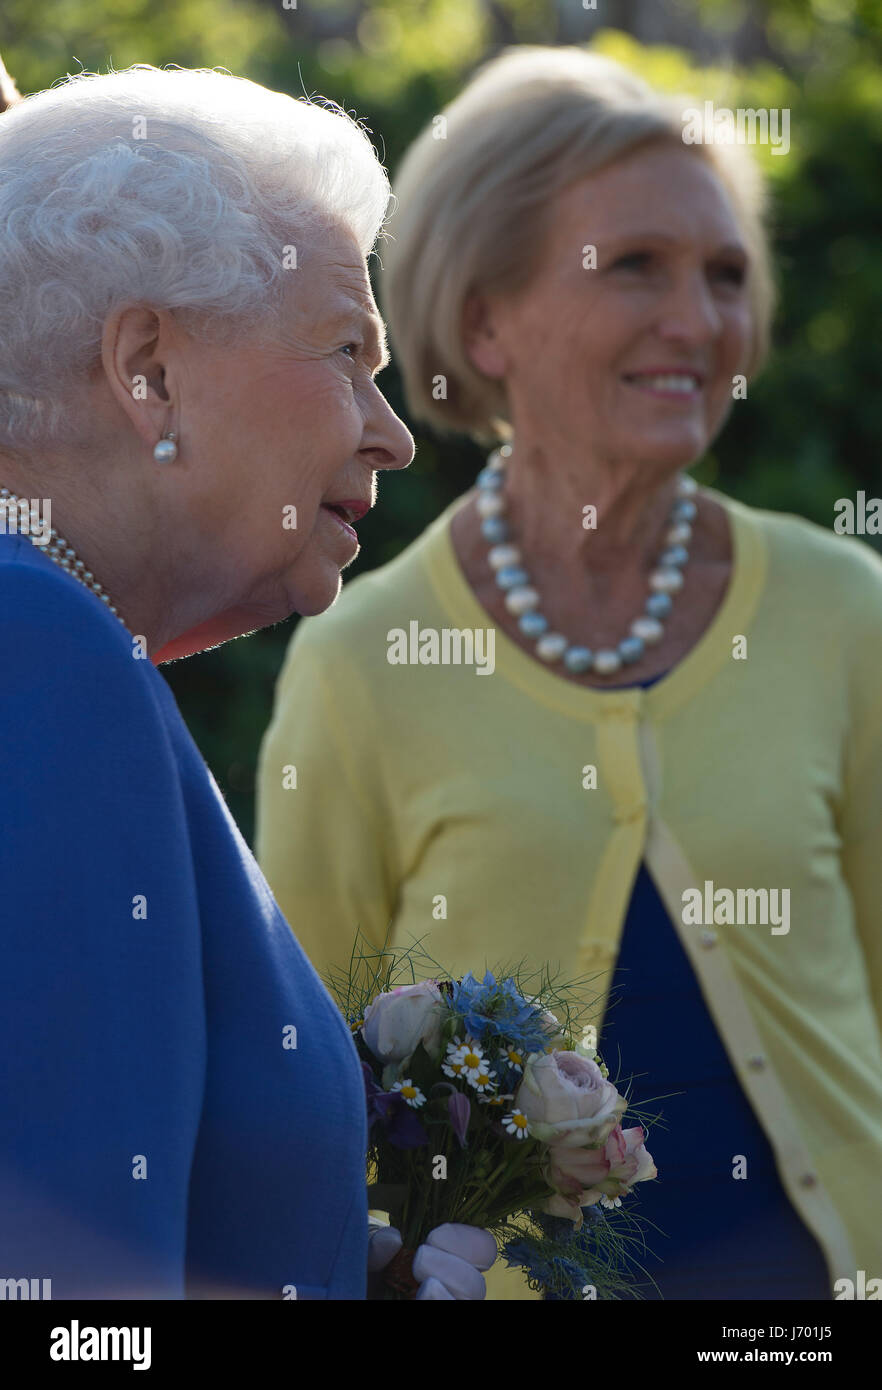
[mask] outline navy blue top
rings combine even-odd
[[[149,660],[134,659],[132,637],[98,599],[24,538],[0,535],[0,719],[5,741],[0,796],[0,892],[2,896],[2,966],[0,980],[0,1278],[51,1280],[51,1298],[365,1298],[367,1253],[366,1120],[362,1073],[349,1029],[290,931],[185,726],[166,682]]]
[[[652,1300],[831,1300],[832,1294],[826,1263],[818,1244],[793,1207],[779,1179],[771,1147],[743,1091],[704,1000],[691,965],[646,866],[641,863],[628,908],[613,979],[613,1000],[602,1029],[601,1052],[612,1073],[634,1078],[629,1101],[661,1116],[647,1143],[660,1176],[635,1188],[627,1200],[634,1211],[658,1228],[645,1228],[647,1252],[640,1260],[659,1288],[640,1284],[641,1297]],[[746,1179],[733,1179],[735,1155],[746,1157]],[[662,677],[639,683],[647,688]]]

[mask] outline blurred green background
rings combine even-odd
[[[772,222],[780,295],[771,361],[694,475],[751,505],[798,513],[831,528],[836,498],[879,494],[878,440],[882,421],[882,254],[882,0],[595,0],[419,0],[45,0],[2,0],[0,51],[23,94],[43,88],[67,72],[141,63],[219,66],[294,95],[326,94],[366,121],[392,178],[402,153],[424,124],[452,98],[478,63],[512,43],[585,43],[624,62],[665,90],[688,91],[726,106],[790,108],[790,152],[785,158],[756,147],[774,193]],[[253,836],[255,766],[259,743],[271,712],[274,683],[295,620],[163,669],[186,720],[247,839]],[[466,438],[440,441],[408,421],[417,437],[417,458],[407,473],[383,476],[380,505],[361,526],[362,553],[345,578],[393,558],[453,498],[470,486],[484,455]],[[395,409],[407,418],[394,363],[379,380]]]

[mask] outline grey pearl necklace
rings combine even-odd
[[[79,557],[74,549],[54,528],[50,528],[50,540],[48,546],[38,545],[34,537],[27,531],[27,537],[35,546],[97,596],[117,618],[124,627],[125,623],[106,591]],[[0,507],[7,516],[10,509],[17,509],[22,504],[29,509],[29,501],[13,493],[7,487],[0,487]]]
[[[631,622],[629,632],[615,647],[593,651],[584,646],[570,643],[564,635],[551,631],[548,619],[539,611],[541,599],[526,570],[520,548],[512,542],[503,490],[506,464],[513,447],[509,443],[492,452],[477,479],[478,493],[476,506],[481,519],[482,536],[492,545],[487,556],[508,610],[517,619],[520,632],[535,641],[536,656],[550,665],[561,661],[568,672],[579,673],[590,670],[605,676],[639,660],[648,646],[660,642],[664,632],[662,620],[670,614],[674,596],[684,585],[682,570],[688,560],[693,521],[698,511],[693,497],[698,485],[687,474],[678,477],[677,497],[671,509],[664,549],[649,577],[650,592],[643,614]]]

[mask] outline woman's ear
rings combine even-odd
[[[154,311],[147,306],[120,306],[110,312],[105,322],[102,340],[102,366],[111,393],[142,439],[152,447],[167,429],[172,404],[165,382],[165,368],[176,337],[172,317],[167,311]]]
[[[494,307],[486,297],[473,291],[467,297],[463,311],[463,343],[466,355],[474,367],[486,377],[496,380],[503,379],[506,373],[506,365],[498,334]]]

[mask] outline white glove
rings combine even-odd
[[[433,1229],[418,1249],[413,1260],[413,1276],[421,1284],[416,1294],[416,1300],[480,1300],[486,1297],[486,1285],[480,1271],[489,1269],[496,1259],[497,1249],[493,1236],[485,1229],[458,1223],[445,1223]],[[384,1269],[401,1247],[403,1238],[395,1227],[377,1225],[372,1222],[368,1256],[368,1270],[374,1272]]]

